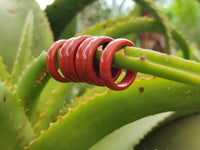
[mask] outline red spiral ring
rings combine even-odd
[[[75,38],[71,38],[67,40],[60,40],[54,43],[50,48],[47,54],[46,61],[48,71],[51,76],[55,79],[61,82],[86,82],[90,84],[94,84],[100,86],[106,86],[113,90],[121,90],[125,89],[131,85],[134,80],[136,76],[137,72],[131,71],[132,70],[127,70],[126,74],[123,80],[116,84],[115,83],[121,72],[121,69],[111,67],[113,57],[116,51],[120,48],[124,46],[135,46],[131,41],[124,39],[117,39],[115,40],[109,37],[103,36],[98,37],[94,36],[94,37],[86,35],[80,36]],[[94,57],[95,53],[99,46],[103,46],[103,52],[99,64],[97,65],[94,64]],[[58,58],[58,66],[62,74],[62,76],[57,70],[56,64],[57,58],[57,53],[59,53]]]
[[[131,41],[124,39],[116,39],[116,40],[108,44],[104,50],[100,60],[100,75],[102,79],[103,80],[105,85],[109,88],[115,90],[123,90],[130,86],[135,79],[137,74],[138,73],[131,70],[127,69],[127,71],[125,77],[119,83],[115,84],[110,70],[111,70],[111,67],[112,59],[116,51],[123,46],[135,46]]]
[[[63,44],[67,42],[67,40],[60,40],[56,42],[50,47],[50,49],[48,51],[46,58],[46,63],[47,69],[49,73],[52,77],[58,81],[63,82],[70,82],[70,80],[65,77],[61,76],[58,72],[56,67],[56,63],[55,62],[57,53],[59,49],[59,48],[63,46]]]

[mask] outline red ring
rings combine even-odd
[[[94,55],[98,47],[99,46],[105,43],[108,43],[114,40],[115,39],[109,38],[111,37],[101,36],[103,37],[99,37],[91,41],[87,47],[86,48],[82,55],[83,56],[82,61],[82,66],[85,77],[87,80],[86,82],[90,84],[93,84],[101,86],[105,85],[100,76],[97,75],[98,74],[100,75],[100,73],[96,73],[95,72],[93,64],[94,59]],[[113,80],[116,80],[120,74],[121,73],[121,69],[116,69],[116,67],[112,73],[113,75]],[[98,66],[97,71],[99,72],[99,68]]]
[[[80,36],[74,39],[73,40],[68,46],[67,44],[67,50],[66,48],[64,58],[65,68],[66,70],[65,71],[68,75],[69,76],[71,81],[75,82],[79,82],[81,81],[79,75],[78,77],[77,71],[75,65],[76,54],[78,49],[86,39],[90,37],[91,36],[83,35],[85,36]]]
[[[47,68],[51,76],[57,80],[63,82],[68,82],[72,81],[77,82],[86,82],[91,84],[100,85],[100,86],[105,85],[109,88],[113,90],[123,90],[130,86],[134,80],[136,76],[137,72],[132,71],[128,69],[124,78],[120,82],[116,84],[114,83],[120,74],[121,73],[121,69],[111,67],[113,57],[116,51],[120,48],[124,46],[135,46],[131,41],[124,39],[120,39],[114,40],[109,37],[92,37],[87,35],[79,37],[75,38],[72,38],[68,40],[61,40],[54,43],[50,48],[46,58],[46,62]],[[102,43],[105,48],[100,59],[99,67],[97,64],[97,67],[93,65],[95,51]],[[61,47],[61,49],[59,53],[58,64],[60,68],[62,75],[57,71],[56,65],[56,61],[57,53]],[[110,43],[107,45],[105,44]]]
[[[76,54],[75,63],[76,68],[78,75],[79,76],[81,81],[83,82],[87,82],[87,79],[85,78],[84,69],[82,66],[83,57],[83,53],[88,46],[89,46],[90,42],[91,41],[95,39],[97,37],[91,37],[89,38],[88,38],[84,41],[82,43],[79,47]]]
[[[57,70],[55,61],[57,53],[60,47],[64,46],[62,45],[68,40],[60,40],[56,42],[49,48],[46,58],[46,63],[47,69],[50,75],[57,80],[61,82],[71,82],[68,79],[60,75]]]
[[[112,80],[111,70],[111,66],[113,57],[116,51],[120,48],[124,46],[131,46],[135,47],[135,46],[131,41],[124,39],[116,39],[116,40],[109,43],[104,50],[100,60],[100,73],[101,77],[104,82],[105,85],[109,88],[113,90],[123,90],[129,87],[135,79],[137,74],[137,72],[132,71],[128,69],[127,70],[125,77],[119,83],[115,84],[113,78]]]
[[[66,50],[71,42],[75,39],[73,38],[71,38],[67,40],[63,45],[59,53],[59,66],[62,73],[65,77],[66,78],[70,81],[71,81],[70,75],[68,73],[67,68],[65,64],[65,54]]]

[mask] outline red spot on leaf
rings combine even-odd
[[[145,61],[146,60],[146,56],[141,56],[140,59],[141,61]]]
[[[144,91],[144,87],[140,87],[139,90],[139,92],[143,92]]]
[[[3,102],[6,102],[6,98],[7,100],[6,95],[4,95],[3,100]]]

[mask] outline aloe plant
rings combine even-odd
[[[2,0],[0,3],[1,17],[1,22],[0,27],[2,31],[0,43],[0,118],[0,143],[3,150],[37,150],[42,149],[47,150],[85,150],[89,149],[94,150],[105,150],[156,149],[199,149],[198,134],[199,128],[197,125],[199,120],[200,94],[200,70],[199,55],[191,47],[180,32],[175,27],[170,27],[169,22],[155,5],[154,1],[142,0],[135,0],[137,7],[126,16],[117,18],[96,24],[79,34],[75,34],[76,14],[93,1],[80,0],[76,1],[72,0],[65,1],[61,0],[57,0],[51,5],[46,8],[45,12],[41,11],[39,7],[35,1],[17,0],[8,1]],[[130,69],[138,72],[137,78],[129,88],[123,91],[115,91],[102,87],[90,85],[83,83],[60,83],[54,80],[49,74],[46,67],[46,59],[47,51],[55,39],[63,38],[73,36],[89,35],[102,36],[109,36],[115,38],[126,38],[136,43],[138,34],[142,32],[154,32],[163,34],[165,38],[166,48],[166,54],[144,49],[137,47],[131,47],[125,46],[123,51],[119,51],[115,54],[111,65],[117,68]],[[181,50],[181,55],[183,58],[178,57],[179,52],[172,54],[173,45],[172,41],[176,42]],[[149,11],[153,15],[153,19],[140,16],[141,12],[141,8]],[[101,55],[101,51],[96,51],[94,62],[98,64]],[[186,135],[192,136],[186,139]],[[178,118],[185,118],[183,121]],[[195,132],[190,132],[192,128]]]

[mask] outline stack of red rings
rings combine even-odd
[[[106,86],[113,90],[123,90],[130,86],[134,80],[136,76],[137,72],[132,71],[128,69],[124,78],[120,82],[116,84],[115,82],[121,73],[121,69],[111,67],[113,57],[116,51],[120,48],[124,46],[131,46],[135,47],[135,45],[130,41],[126,39],[117,39],[115,40],[109,37],[105,36],[96,37],[96,36],[92,37],[92,36],[85,35],[65,40],[60,40],[54,43],[50,48],[47,54],[46,61],[48,71],[53,78],[61,82],[84,82],[100,86]],[[94,67],[94,57],[95,51],[102,45],[106,45],[101,56],[99,65]],[[62,75],[59,74],[56,67],[56,58],[59,50],[58,60],[58,64],[61,71]]]

